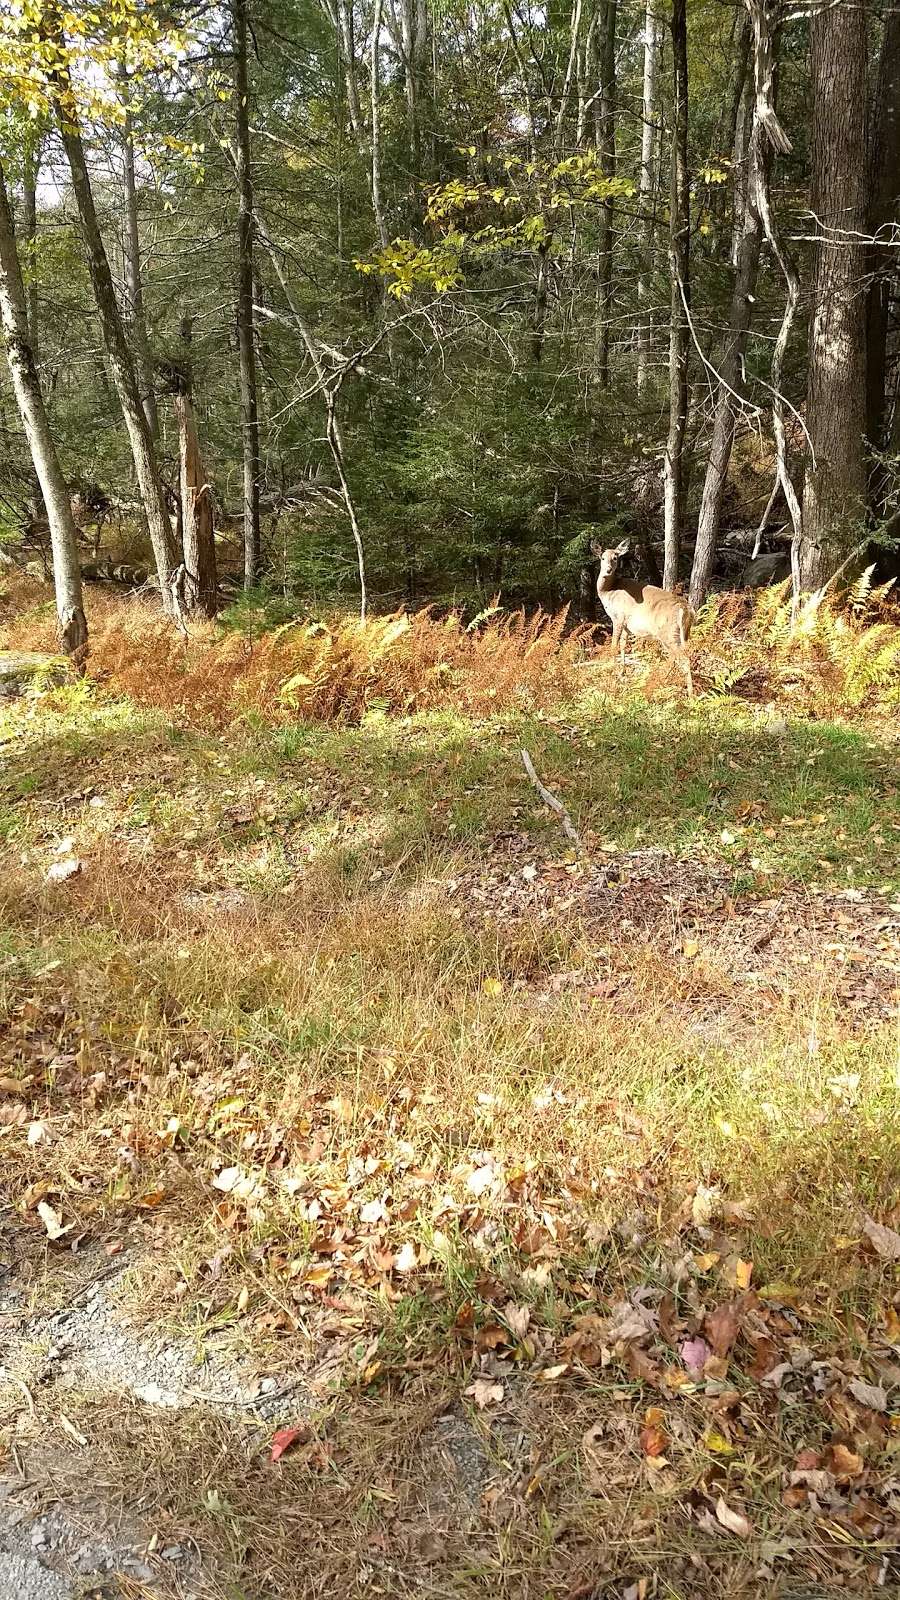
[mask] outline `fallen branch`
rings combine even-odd
[[[543,785],[536,772],[529,753],[523,748],[521,752],[523,766],[530,781],[537,791],[543,801],[559,818],[565,834],[572,842],[581,855],[585,853],[582,841],[572,822],[568,813],[560,801]]]

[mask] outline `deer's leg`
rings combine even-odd
[[[614,621],[613,626],[611,645],[614,657],[620,646],[620,642],[624,639],[624,624],[620,621]]]
[[[623,676],[625,672],[625,660],[627,641],[627,630],[623,624],[620,633],[620,670]]]

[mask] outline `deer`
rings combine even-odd
[[[616,547],[593,552],[600,556],[600,571],[597,583],[598,599],[612,622],[612,648],[620,650],[620,668],[624,672],[626,640],[628,634],[634,638],[647,637],[655,639],[684,672],[689,697],[693,697],[693,682],[690,661],[686,648],[694,618],[688,603],[670,590],[616,577],[620,561],[630,547],[626,539]]]

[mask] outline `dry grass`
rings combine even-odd
[[[742,622],[725,601],[698,631],[698,657],[712,694],[697,705],[583,691],[586,639],[555,619],[509,619],[472,632],[428,616],[288,630],[252,644],[204,629],[187,644],[142,609],[104,602],[94,621],[93,683],[39,696],[4,713],[0,978],[0,1156],[9,1211],[35,1260],[48,1248],[35,1204],[45,1196],[85,1249],[141,1233],[146,1256],[133,1293],[145,1314],[305,1375],[316,1402],[308,1436],[275,1467],[267,1431],[195,1411],[182,1417],[67,1391],[65,1411],[90,1441],[91,1464],[129,1502],[141,1495],[165,1537],[200,1540],[218,1593],[582,1600],[595,1594],[756,1595],[772,1570],[790,1593],[889,1582],[890,1421],[848,1399],[847,1382],[888,1371],[900,1305],[861,1224],[867,1212],[896,1227],[899,1145],[897,1028],[883,1018],[897,775],[881,720],[894,692],[889,637],[835,611],[809,635],[783,641],[782,598],[768,596]],[[775,902],[803,961],[770,964],[750,984],[733,949],[743,906]],[[687,1385],[679,1343],[737,1300],[744,1320],[724,1366]],[[592,857],[571,862],[517,763],[522,742],[574,812]],[[855,1478],[814,1503],[787,1480],[803,1450],[818,1454],[824,1483],[837,1443],[860,1456]],[[640,831],[690,858],[660,875],[652,917],[631,850]],[[625,1296],[672,1325],[637,1346],[598,1333]],[[769,698],[792,722],[784,733],[713,682],[720,660],[745,673],[734,691]],[[16,1443],[38,1462],[60,1398],[50,1384]],[[844,687],[850,728],[804,723],[798,707],[821,711]],[[784,1399],[760,1380],[766,1353],[791,1366]],[[480,1374],[503,1392],[481,1413],[463,1393]],[[11,644],[43,644],[44,615],[11,626]],[[718,1500],[753,1524],[746,1541],[715,1520]],[[664,1430],[668,1465],[647,1465],[646,1426]],[[58,886],[45,878],[60,849],[84,867]],[[838,892],[873,937],[858,942]],[[469,1452],[447,1466],[449,1429]]]
[[[394,716],[444,708],[472,715],[512,708],[548,709],[578,692],[598,638],[595,628],[568,625],[567,612],[499,615],[467,628],[456,613],[438,619],[427,610],[374,619],[365,624],[344,616],[324,622],[299,621],[255,636],[222,633],[214,624],[192,624],[189,638],[160,617],[154,603],[92,596],[90,675],[95,681],[141,705],[162,709],[196,725],[223,725],[250,712],[271,719],[305,718],[354,723],[374,709]],[[863,578],[848,599],[829,598],[805,608],[793,623],[787,584],[754,595],[728,594],[712,598],[698,622],[692,645],[699,687],[707,692],[783,702],[793,710],[820,715],[888,714],[900,704],[900,627],[888,586],[871,592]],[[33,603],[38,584],[7,580],[5,638],[10,648],[53,648],[53,621],[47,602]],[[669,670],[651,665],[648,689],[670,682]]]

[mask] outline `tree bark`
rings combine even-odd
[[[757,206],[760,163],[766,160],[763,131],[754,109],[753,96],[746,121],[738,117],[735,133],[734,166],[738,194],[743,200],[743,217],[740,224],[730,310],[728,339],[720,366],[712,438],[704,483],[690,585],[690,604],[697,609],[706,600],[717,548],[722,510],[743,384],[743,360],[752,314],[763,226]]]
[[[678,580],[684,505],[684,444],[688,413],[688,381],[690,274],[689,268],[690,208],[688,165],[688,77],[686,0],[674,0],[671,24],[673,52],[673,116],[671,168],[669,257],[671,281],[671,321],[669,367],[670,406],[669,427],[664,460],[665,587],[673,589]]]
[[[70,87],[62,72],[55,75],[57,121],[72,180],[89,271],[111,372],[127,430],[156,565],[164,609],[172,611],[170,579],[176,560],[176,551],[163,488],[152,439],[143,407],[139,384],[117,300],[96,212],[81,134]]]
[[[26,294],[18,256],[12,218],[3,172],[0,166],[0,320],[14,392],[46,510],[50,530],[60,649],[71,655],[83,657],[87,639],[87,627],[83,604],[77,538],[69,497],[48,420],[29,335]]]
[[[644,388],[650,357],[652,334],[652,311],[649,303],[655,228],[654,207],[657,100],[657,78],[659,58],[659,30],[654,8],[658,0],[647,0],[645,19],[641,159],[639,186],[640,210],[644,221],[640,271],[637,286],[638,310],[638,338],[637,387],[639,392]]]
[[[615,55],[617,0],[602,0],[599,22],[600,43],[599,60],[599,96],[597,102],[596,133],[601,174],[606,178],[613,178],[616,167],[615,119],[616,64]],[[609,360],[613,280],[613,203],[609,200],[602,205],[599,221],[598,266],[599,313],[596,367],[596,379],[601,388],[608,388],[610,379]]]
[[[182,604],[187,613],[214,616],[218,608],[218,585],[211,486],[207,480],[202,461],[193,403],[193,373],[190,355],[191,317],[184,316],[181,323],[181,335],[185,353],[176,378],[174,402],[179,434],[180,495],[184,580],[182,587]]]
[[[852,0],[840,0],[814,13],[811,26],[812,114],[811,208],[817,229],[808,366],[807,417],[812,456],[805,482],[800,567],[801,590],[818,589],[860,537],[865,513],[864,439],[866,423],[865,320],[866,131],[866,12]]]
[[[40,335],[35,256],[37,236],[37,187],[40,169],[40,136],[27,136],[24,153],[22,235],[27,248],[28,278],[26,297],[29,340],[35,365],[38,366]]]
[[[869,196],[868,229],[872,241],[868,248],[867,271],[870,283],[866,304],[867,383],[866,431],[868,442],[874,451],[884,451],[890,444],[885,432],[888,413],[887,395],[888,337],[891,301],[895,298],[897,281],[896,252],[885,237],[900,208],[900,8],[892,7],[885,17],[869,151]],[[883,515],[887,474],[876,459],[869,474],[869,502],[875,515]]]
[[[153,382],[143,298],[133,130],[127,68],[122,64],[119,71],[123,112],[122,138],[124,218],[123,254],[124,259],[125,321],[130,329],[136,375],[138,379],[143,407],[151,437],[156,441],[159,434],[158,414]]]
[[[232,11],[234,59],[236,133],[235,144],[239,207],[238,226],[238,275],[237,304],[243,473],[244,588],[250,590],[257,586],[261,576],[260,487],[260,441],[253,299],[254,200],[250,149],[247,42],[247,0],[233,0]]]

